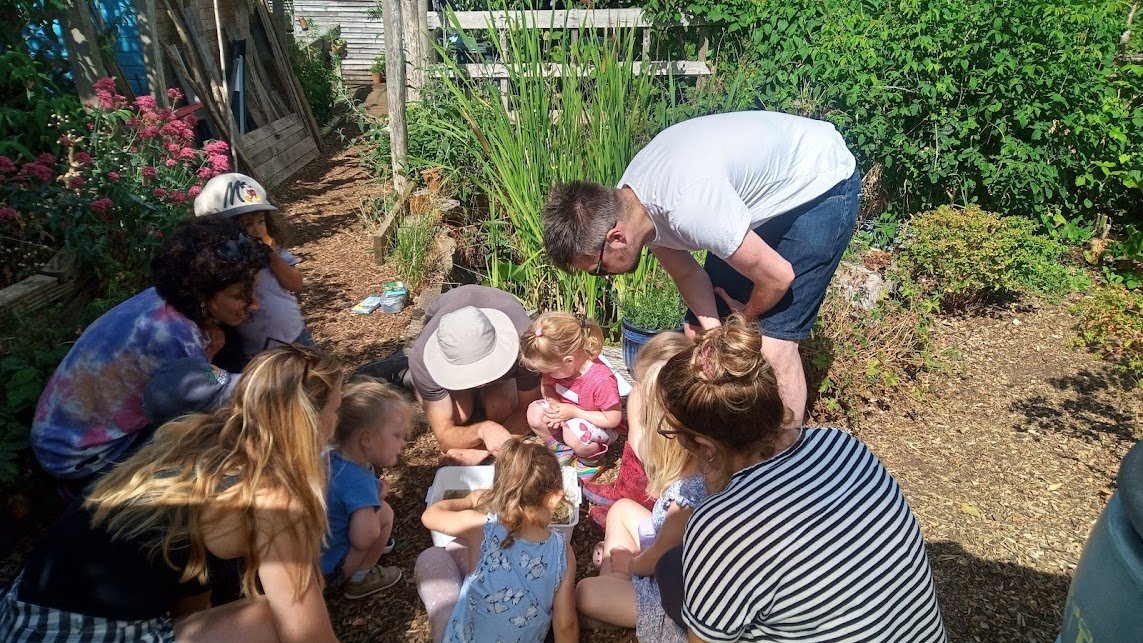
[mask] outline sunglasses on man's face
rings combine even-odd
[[[607,236],[606,233],[601,243],[596,265],[593,269],[587,271],[587,273],[593,276],[604,277],[613,276],[613,274],[604,268],[602,262],[607,245]],[[608,230],[615,228],[618,224],[617,220]]]

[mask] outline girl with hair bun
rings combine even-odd
[[[315,565],[327,527],[324,494],[327,473],[320,452],[333,433],[341,398],[341,368],[335,359],[290,344],[267,351],[248,363],[229,405],[212,413],[182,417],[159,427],[152,441],[101,479],[84,497],[76,500],[48,532],[0,602],[0,640],[9,641],[303,641],[313,643],[335,639],[321,591],[322,578]],[[242,563],[241,585],[244,599],[211,608],[212,591],[225,589],[226,570],[234,560]]]
[[[789,413],[782,404],[773,370],[760,352],[762,338],[757,329],[735,315],[725,325],[702,334],[693,349],[669,359],[659,374],[658,398],[666,417],[658,433],[676,440],[698,459],[710,490],[721,490],[696,508],[687,526],[681,556],[681,577],[672,581],[683,590],[681,619],[698,640],[846,641],[873,640],[946,641],[946,636],[919,525],[894,478],[864,443],[837,428],[784,428]],[[669,584],[669,554],[658,566],[660,585]]]
[[[468,550],[450,543],[449,548],[434,547],[422,552],[415,565],[418,591],[426,606],[434,641],[542,641],[551,627],[556,643],[578,641],[578,625],[574,593],[576,564],[573,550],[561,532],[548,530],[555,511],[564,498],[563,480],[558,462],[545,446],[510,438],[497,454],[491,490],[475,490],[462,498],[442,500],[429,506],[421,517],[424,527],[462,539]]]
[[[541,374],[541,399],[531,403],[527,412],[527,420],[532,429],[556,455],[561,464],[574,464],[581,480],[589,482],[598,474],[600,460],[618,435],[616,431],[622,421],[621,401],[615,374],[598,358],[603,346],[603,330],[595,323],[561,311],[541,314],[523,334],[520,344],[522,360],[526,367]]]

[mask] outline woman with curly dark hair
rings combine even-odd
[[[268,249],[248,238],[233,221],[212,217],[186,222],[174,231],[151,263],[154,286],[123,302],[100,317],[83,332],[50,379],[38,403],[31,433],[32,449],[41,464],[51,475],[80,484],[99,476],[147,440],[153,429],[142,408],[143,390],[156,371],[182,357],[212,361],[225,342],[221,325],[237,325],[258,308],[254,290],[256,274],[268,264]]]

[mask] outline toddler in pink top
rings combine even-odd
[[[578,476],[585,481],[593,479],[598,472],[600,459],[617,436],[617,429],[623,420],[617,378],[599,358],[603,343],[602,329],[596,324],[567,313],[552,312],[540,315],[526,330],[521,339],[521,355],[525,366],[542,374],[541,388],[542,398],[529,405],[527,419],[534,433],[543,439],[563,465],[574,461]]]

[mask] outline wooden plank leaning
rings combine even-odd
[[[257,15],[272,49],[272,57],[281,77],[291,96],[295,109],[301,116],[314,141],[319,153],[322,149],[321,134],[307,100],[306,100],[299,81],[289,65],[289,55],[286,45],[283,41],[284,34],[273,28],[273,22],[262,0],[246,0],[254,9],[252,16]]]

